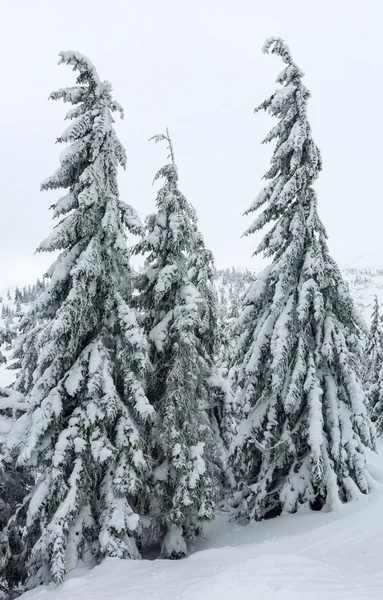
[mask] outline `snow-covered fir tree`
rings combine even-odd
[[[371,317],[371,324],[367,339],[365,359],[365,386],[367,398],[367,405],[372,414],[372,418],[376,423],[378,431],[381,432],[383,427],[383,341],[382,320],[380,314],[380,310],[378,298],[375,294],[373,310]]]
[[[213,292],[211,288],[211,254],[205,249],[202,238],[198,231],[196,213],[178,188],[178,174],[170,138],[167,134],[154,136],[155,141],[166,140],[169,145],[171,161],[157,172],[155,179],[164,178],[165,182],[156,199],[157,213],[147,216],[147,236],[136,248],[136,252],[147,254],[145,267],[138,280],[140,306],[144,313],[144,321],[149,340],[152,369],[149,378],[147,393],[149,400],[156,410],[156,418],[152,452],[155,468],[156,501],[150,508],[155,530],[161,544],[163,557],[180,558],[186,555],[188,542],[194,539],[203,523],[213,518],[216,491],[213,437],[210,424],[211,395],[208,379],[212,373],[213,361],[214,323]]]
[[[25,411],[25,400],[22,394],[10,389],[0,388],[0,546],[1,550],[0,555],[0,599],[10,600],[18,595],[16,591],[24,572],[25,566],[21,557],[22,553],[22,532],[15,517],[18,511],[23,510],[23,500],[33,483],[29,469],[16,468],[6,444],[7,435],[16,419]]]
[[[221,387],[214,388],[218,398],[217,404],[220,412],[219,424],[220,436],[218,443],[222,439],[227,453],[237,432],[238,423],[241,419],[241,408],[236,402],[232,393],[233,381],[235,377],[235,371],[233,367],[229,368],[232,353],[236,345],[237,335],[236,323],[238,318],[241,301],[250,282],[254,280],[255,275],[247,269],[232,268],[218,270],[215,275],[215,284],[218,296],[218,329],[217,342],[216,373],[220,379],[214,379],[218,384],[221,380]],[[223,470],[231,481],[230,468],[226,463]]]
[[[218,365],[220,346],[225,343],[223,328],[219,328],[218,298],[214,283],[216,272],[214,268],[214,260],[211,251],[206,248],[201,233],[197,230],[195,240],[195,247],[189,258],[189,278],[200,294],[203,300],[200,304],[200,315],[199,336],[202,346],[206,350],[213,367],[208,382],[211,398],[210,420],[214,435],[216,449],[222,475],[223,494],[227,483],[227,465],[228,451],[236,430],[236,424],[233,405],[233,397],[230,386],[227,381],[224,369]]]
[[[8,325],[7,327],[0,327],[0,364],[3,364],[7,362],[6,357],[3,353],[1,349],[7,348],[8,349],[16,335],[16,331]]]
[[[8,446],[20,468],[28,467],[35,469],[36,483],[23,509],[17,516],[23,535],[23,552],[28,586],[52,580],[58,584],[79,561],[96,562],[105,556],[139,558],[136,540],[140,533],[140,510],[145,501],[150,470],[146,454],[143,435],[154,412],[145,395],[144,386],[147,364],[147,345],[124,285],[131,277],[125,232],[142,233],[142,227],[134,210],[119,199],[116,170],[126,162],[125,151],[114,130],[113,112],[123,114],[121,107],[113,100],[111,84],[100,80],[94,65],[84,56],[76,52],[60,52],[60,62],[72,66],[77,73],[76,85],[53,92],[49,98],[74,105],[66,115],[70,123],[57,142],[68,144],[60,157],[60,167],[42,185],[42,190],[68,189],[67,193],[53,204],[53,215],[61,219],[51,234],[39,247],[39,252],[60,251],[59,256],[48,271],[49,287],[40,295],[22,322],[22,332],[16,352],[20,369],[14,388],[27,397],[27,412],[15,424],[8,437]]]
[[[382,318],[381,320],[379,300],[376,294],[374,298],[373,308],[371,316],[371,323],[366,342],[365,354],[366,364],[365,374],[366,381],[370,381],[376,377],[376,374],[382,365],[383,353]]]
[[[263,141],[276,143],[270,167],[264,178],[269,181],[247,212],[262,211],[244,235],[250,235],[268,225],[268,230],[255,252],[273,260],[250,287],[243,303],[238,321],[239,339],[232,358],[232,365],[236,370],[235,395],[246,417],[240,427],[233,449],[232,464],[237,483],[240,516],[250,519],[259,519],[279,511],[295,512],[301,504],[319,509],[324,505],[332,507],[369,491],[370,484],[365,462],[364,447],[374,447],[373,430],[367,414],[360,376],[361,352],[360,333],[363,326],[337,265],[329,255],[326,231],[317,213],[317,198],[313,185],[322,167],[320,153],[313,140],[307,113],[307,102],[310,95],[302,81],[303,73],[293,61],[288,46],[280,38],[271,38],[265,43],[264,50],[280,56],[286,65],[276,80],[281,87],[255,110],[266,110],[279,121]]]
[[[35,285],[24,286],[22,292],[17,286],[12,294],[9,288],[6,296],[7,302],[0,300],[2,306],[1,311],[1,318],[3,321],[3,327],[0,326],[0,363],[7,363],[7,358],[11,353],[15,339],[18,335],[21,321],[24,313],[28,311],[30,304],[46,289],[46,283],[38,279]],[[15,365],[12,361],[7,364],[7,369],[12,369],[17,368],[17,362]]]
[[[203,343],[210,356],[214,356],[216,348],[217,326],[218,315],[217,300],[217,296],[214,284],[214,276],[215,272],[214,265],[214,260],[212,252],[206,248],[202,234],[196,229],[194,243],[194,247],[189,256],[188,271],[188,276],[191,282],[199,292],[203,300],[200,304],[201,314],[201,324],[200,331],[203,338]]]
[[[224,322],[231,318],[239,316],[239,309],[241,305],[241,301],[246,289],[255,278],[255,274],[246,268],[238,268],[233,267],[217,270],[215,274],[215,284],[218,296],[218,300],[220,317]]]
[[[217,359],[220,366],[227,371],[228,361],[230,354],[230,349],[233,344],[235,332],[233,327],[238,317],[238,311],[241,304],[241,300],[250,282],[254,280],[254,276],[248,269],[237,269],[233,267],[230,269],[223,269],[216,272],[215,277],[215,286],[217,291],[218,305],[218,337],[217,341],[218,347],[218,354]]]

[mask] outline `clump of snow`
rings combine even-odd
[[[162,552],[164,556],[171,557],[172,555],[176,556],[185,555],[187,551],[186,543],[184,539],[183,534],[181,527],[176,525],[172,525],[169,529],[163,541],[162,548]]]

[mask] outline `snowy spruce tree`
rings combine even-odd
[[[24,319],[17,353],[20,369],[15,388],[26,396],[28,406],[26,414],[17,421],[8,438],[8,444],[20,468],[28,466],[35,469],[36,484],[17,519],[24,532],[22,557],[26,565],[27,586],[52,580],[58,584],[79,561],[95,563],[105,556],[138,558],[139,554],[136,542],[140,532],[140,510],[145,501],[150,466],[146,457],[143,434],[153,413],[143,387],[147,365],[147,347],[144,335],[137,323],[135,311],[130,307],[126,284],[131,278],[125,232],[140,233],[142,229],[135,211],[118,198],[117,167],[126,165],[125,151],[114,130],[113,112],[123,114],[121,107],[112,99],[111,84],[100,80],[93,64],[83,55],[70,51],[60,53],[60,62],[72,66],[77,73],[76,85],[53,92],[49,98],[74,105],[66,116],[71,123],[57,141],[68,145],[61,155],[58,170],[42,184],[42,190],[66,189],[67,193],[53,204],[53,215],[61,219],[51,234],[38,248],[40,252],[59,251],[59,256],[47,273],[51,282],[38,298]]]
[[[16,336],[16,331],[8,325],[7,327],[0,327],[0,364],[5,364],[7,361],[6,357],[3,353],[2,350],[10,347],[12,342]]]
[[[332,507],[369,491],[370,484],[365,464],[364,447],[374,447],[373,432],[366,410],[358,366],[361,362],[360,331],[363,326],[338,267],[329,254],[326,231],[317,213],[317,198],[313,186],[322,167],[320,153],[313,140],[307,113],[307,102],[310,95],[302,81],[303,73],[293,61],[288,46],[280,38],[271,38],[265,42],[264,50],[280,56],[286,65],[276,81],[282,86],[255,110],[266,110],[279,121],[266,137],[265,142],[276,141],[271,166],[265,177],[268,182],[246,214],[263,209],[244,235],[250,235],[268,225],[268,230],[254,252],[272,260],[250,287],[244,300],[238,322],[239,339],[231,360],[236,375],[235,394],[245,416],[234,444],[232,461],[239,497],[239,515],[247,519],[258,519],[281,511],[294,512],[302,505],[318,509],[324,505]]]
[[[217,285],[220,292],[219,305],[218,334],[217,338],[219,346],[216,359],[217,373],[225,383],[218,392],[222,402],[218,403],[221,415],[219,420],[220,436],[224,443],[228,455],[233,441],[238,429],[238,424],[242,418],[242,410],[232,392],[236,376],[236,369],[231,363],[232,354],[236,346],[238,335],[237,321],[245,292],[250,282],[254,280],[254,275],[246,269],[238,269],[233,267],[229,269],[225,269],[217,272]],[[225,464],[224,470],[227,477],[232,480],[229,464]]]
[[[213,253],[205,247],[203,237],[199,231],[196,231],[195,248],[190,254],[188,275],[190,280],[195,286],[204,302],[200,302],[200,318],[199,333],[202,345],[205,349],[212,364],[211,375],[207,381],[210,388],[210,421],[213,432],[219,467],[220,467],[222,488],[221,495],[225,494],[225,489],[227,485],[227,459],[230,446],[237,429],[234,413],[233,398],[231,388],[225,376],[224,370],[218,364],[219,345],[227,341],[220,338],[220,331],[218,321],[218,299],[214,283],[215,273]]]
[[[0,599],[10,600],[18,595],[16,588],[23,577],[24,565],[21,558],[23,545],[22,540],[22,531],[17,522],[16,516],[18,511],[22,510],[24,498],[30,490],[33,483],[30,469],[17,467],[7,447],[6,441],[7,435],[15,421],[26,409],[24,396],[12,389],[0,388],[0,550]]]
[[[166,140],[169,145],[171,162],[157,172],[155,179],[164,178],[165,183],[158,193],[156,202],[157,212],[146,219],[147,236],[136,248],[136,252],[146,254],[145,268],[139,278],[139,303],[142,310],[150,347],[151,370],[147,392],[149,400],[156,410],[156,417],[152,451],[156,492],[156,501],[150,508],[155,533],[162,545],[162,555],[168,558],[182,558],[187,553],[187,543],[195,538],[203,522],[213,519],[214,501],[216,492],[213,437],[208,414],[211,407],[211,396],[208,380],[212,373],[213,359],[214,323],[213,293],[210,286],[211,255],[205,248],[197,227],[196,213],[178,188],[178,175],[171,142],[168,133],[154,136],[155,141]]]
[[[367,404],[377,428],[380,433],[383,428],[383,340],[382,323],[380,314],[378,297],[375,296],[370,328],[367,339],[365,361],[365,386],[367,398]]]
[[[222,453],[226,455],[232,440],[235,427],[232,403],[233,399],[231,390],[221,369],[218,365],[219,359],[219,346],[223,341],[220,336],[217,292],[214,285],[215,274],[214,259],[211,251],[205,247],[202,235],[197,230],[195,249],[190,255],[189,266],[189,277],[204,300],[200,305],[200,333],[203,337],[202,343],[207,350],[210,360],[214,362],[212,373],[208,380],[212,397],[212,407],[210,411],[211,422],[215,436],[215,442],[219,455],[223,458]],[[225,470],[225,461],[221,462],[221,467]]]

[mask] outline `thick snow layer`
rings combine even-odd
[[[203,538],[197,543],[192,555],[182,561],[156,560],[130,560],[108,559],[91,571],[75,571],[57,590],[52,586],[36,588],[23,595],[21,600],[228,600],[240,598],[251,600],[358,600],[383,598],[383,521],[381,517],[383,501],[383,443],[380,443],[380,456],[368,454],[371,474],[380,482],[373,494],[354,503],[342,506],[335,512],[314,512],[283,516],[269,520],[244,526],[228,523],[226,515],[222,514],[206,528]]]
[[[229,523],[226,514],[219,514],[214,522],[206,527],[203,538],[198,541],[191,556],[181,561],[157,560],[130,560],[108,559],[91,571],[77,569],[69,574],[69,579],[56,589],[52,586],[41,586],[23,595],[21,600],[235,600],[242,595],[243,600],[344,600],[383,599],[383,444],[382,440],[379,456],[369,453],[370,472],[381,485],[371,495],[351,504],[342,506],[332,513],[315,512],[284,516],[245,526]],[[345,271],[354,297],[368,320],[371,313],[374,293],[378,293],[379,300],[383,303],[383,270]],[[9,385],[14,374],[0,365],[0,385]],[[8,430],[8,423],[4,420],[0,425],[0,435]],[[5,290],[2,301],[7,302]]]

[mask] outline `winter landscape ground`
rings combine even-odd
[[[68,579],[58,587],[52,584],[38,587],[22,595],[22,600],[233,600],[241,596],[258,600],[318,600],[377,599],[383,597],[383,524],[381,516],[383,503],[383,440],[379,440],[377,454],[367,450],[368,471],[377,483],[373,493],[332,512],[319,512],[305,511],[243,526],[231,522],[228,512],[219,511],[214,522],[205,526],[203,535],[193,547],[188,557],[181,561],[159,560],[157,550],[151,553],[150,558],[135,561],[110,558],[91,570],[78,568],[70,573]],[[375,294],[383,301],[383,271],[376,266],[367,266],[367,257],[342,270],[356,303],[368,323]],[[230,309],[230,303],[249,274],[246,270],[235,269],[217,273],[216,285],[218,296],[222,301],[222,288],[228,290],[225,310]],[[15,284],[5,287],[11,282],[4,282],[0,293],[1,304],[15,311]],[[0,364],[0,386],[10,385],[13,374]],[[30,305],[21,303],[22,312],[26,312]],[[19,290],[24,287],[18,282]]]
[[[188,558],[181,561],[157,560],[144,560],[137,561],[108,559],[91,571],[75,571],[57,590],[52,586],[39,587],[23,595],[22,600],[231,600],[239,598],[259,600],[358,600],[379,599],[383,598],[383,524],[382,517],[383,495],[383,443],[379,442],[379,455],[368,452],[369,470],[377,482],[375,491],[369,496],[343,506],[336,512],[313,512],[284,516],[244,526],[228,523],[227,515],[218,515],[214,523],[206,527],[204,535]]]

